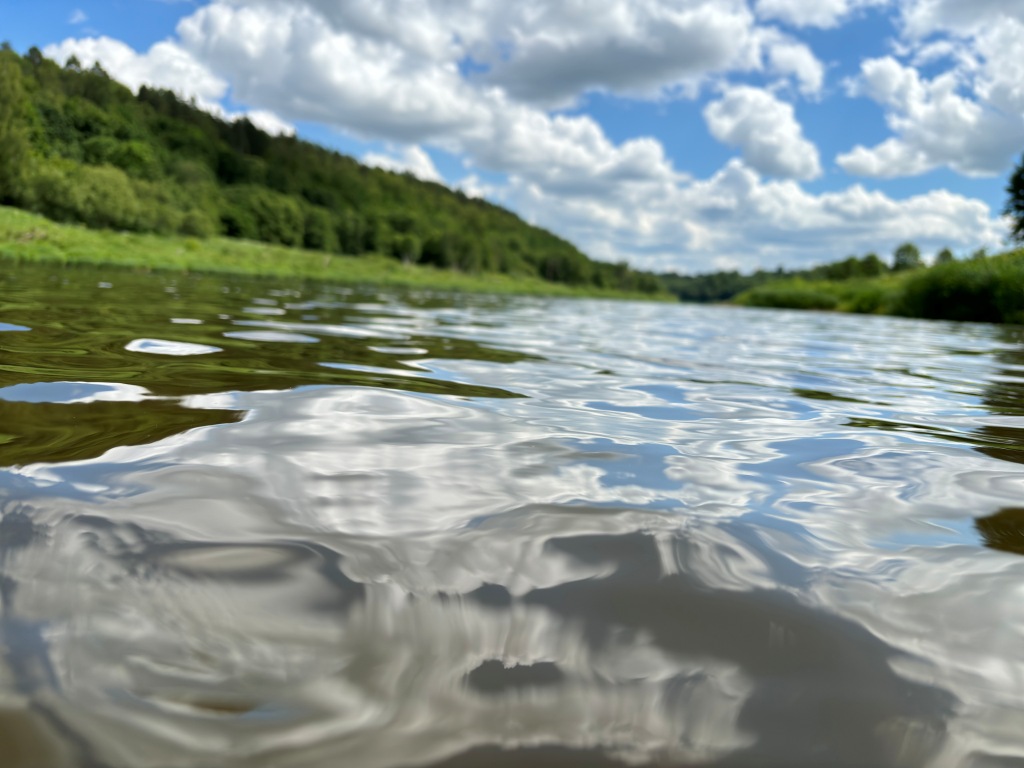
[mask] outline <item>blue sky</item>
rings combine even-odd
[[[245,114],[270,131],[291,132],[386,168],[405,170],[493,200],[569,239],[593,257],[629,261],[641,267],[685,272],[814,264],[873,251],[887,257],[900,242],[913,241],[928,255],[947,245],[959,254],[1002,245],[1008,229],[1000,216],[1007,177],[1024,148],[1024,3],[1019,0],[582,0],[79,0],[0,0],[0,36],[22,52],[34,45],[59,62],[74,54],[87,65],[96,60],[133,89],[145,83],[171,88],[229,119]]]

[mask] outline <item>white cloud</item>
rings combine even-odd
[[[820,92],[824,83],[825,71],[823,65],[806,45],[787,39],[780,39],[768,47],[767,57],[771,71],[784,75],[793,75],[802,94],[810,96]]]
[[[767,43],[780,43],[781,34],[758,26],[743,0],[688,0],[679,4],[653,0],[584,0],[571,3],[548,3],[535,0],[504,4],[456,0],[428,0],[414,5],[393,0],[356,0],[346,3],[312,0],[235,3],[218,0],[182,22],[178,32],[187,46],[220,72],[237,70],[242,79],[235,87],[271,87],[281,76],[272,76],[269,83],[258,82],[233,60],[251,61],[253,49],[274,50],[259,78],[265,79],[269,71],[305,69],[317,84],[321,68],[336,69],[331,56],[362,63],[357,70],[370,77],[401,69],[411,93],[422,93],[426,101],[455,82],[464,82],[459,66],[471,62],[473,86],[497,85],[513,100],[549,106],[569,104],[592,88],[641,98],[691,93],[708,78],[732,71],[773,71],[797,78],[802,91],[820,88],[820,65],[807,47],[792,40],[773,54]],[[322,57],[310,49],[316,40]]]
[[[891,0],[756,0],[755,10],[758,16],[765,19],[779,20],[797,27],[833,28],[853,12],[863,8],[888,4]]]
[[[708,104],[703,113],[713,137],[725,143],[740,147],[745,160],[752,168],[770,175],[803,179],[813,179],[821,174],[819,155],[816,147],[804,137],[792,106],[779,100],[775,95],[766,90],[747,86],[726,88],[721,99]]]
[[[492,69],[487,79],[502,86],[513,98],[544,103],[563,103],[573,101],[580,93],[593,88],[623,93],[656,93],[696,78],[733,69],[759,69],[759,54],[753,20],[744,3],[732,1],[704,1],[670,4],[653,0],[631,1],[596,2],[554,3],[525,2],[510,4],[517,12],[501,18],[502,26],[488,28],[489,40],[476,46],[478,54]]]
[[[365,164],[398,173],[409,173],[422,180],[443,183],[443,179],[428,153],[418,146],[413,145],[403,148],[398,155],[377,153],[372,152],[364,155],[361,161]]]
[[[395,42],[335,32],[320,15],[301,3],[242,6],[214,3],[182,21],[178,29],[184,48],[231,81],[235,98],[248,103],[258,103],[288,117],[333,124],[360,135],[410,143],[439,138],[486,119],[486,113],[462,79],[454,62],[433,63],[409,52]]]
[[[919,175],[933,169],[935,165],[924,151],[897,139],[890,138],[871,148],[858,145],[848,152],[838,155],[836,161],[846,171],[852,174],[877,178],[893,178]]]
[[[767,180],[737,159],[709,178],[657,189],[619,190],[607,199],[570,197],[547,194],[538,187],[513,187],[509,197],[519,210],[542,226],[558,226],[589,254],[610,258],[632,251],[634,263],[648,268],[696,271],[729,267],[744,269],[818,263],[837,259],[850,253],[890,253],[899,244],[911,239],[927,252],[946,246],[964,250],[983,244],[996,247],[1006,235],[1006,229],[983,202],[940,190],[899,200],[858,185],[834,192],[812,195],[791,180]]]
[[[459,180],[454,186],[461,191],[468,197],[473,198],[487,198],[491,200],[502,200],[506,194],[504,189],[485,182],[476,174],[471,174]]]
[[[265,110],[248,110],[240,112],[223,112],[222,116],[226,119],[232,121],[243,117],[247,119],[258,128],[271,135],[293,135],[295,130],[293,125],[272,112]]]
[[[1014,77],[1023,68],[1011,58],[1006,63],[1009,71],[985,65],[972,83],[961,69],[951,69],[931,79],[923,78],[914,67],[903,65],[891,56],[862,62],[861,75],[851,87],[853,95],[865,95],[887,108],[886,121],[896,135],[871,148],[857,146],[837,157],[838,164],[850,173],[880,177],[915,175],[944,165],[964,175],[979,176],[1003,173],[1014,154],[1024,143],[1024,89]],[[1024,26],[992,32],[1004,38],[999,42],[1010,46],[1010,51],[1024,53]],[[965,94],[964,90],[974,84],[974,94]]]
[[[1024,23],[1024,5],[1018,0],[973,0],[969,3],[962,0],[908,0],[902,6],[902,18],[906,34],[913,38],[923,38],[938,32],[948,32],[960,35],[969,35],[984,29],[990,29],[1005,21],[1014,20]]]
[[[80,9],[75,9],[71,14],[68,20],[68,24],[73,25],[77,25],[82,24],[88,20],[88,16]]]

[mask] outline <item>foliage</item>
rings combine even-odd
[[[821,289],[813,284],[808,283],[798,278],[785,281],[778,281],[751,289],[740,296],[736,302],[742,305],[775,308],[811,309],[829,310],[835,309],[838,304],[837,298],[829,292]]]
[[[776,281],[742,293],[734,299],[734,303],[746,306],[803,309],[836,310],[865,314],[890,314],[898,301],[900,279],[888,276],[875,278],[858,278],[841,281],[831,281],[825,280],[809,281],[799,278]]]
[[[1012,220],[1011,238],[1019,242],[1024,242],[1024,155],[1012,172],[1007,184],[1006,191],[1008,198],[1004,208],[1004,214]]]
[[[940,264],[916,274],[906,283],[897,311],[908,316],[954,320],[1024,323],[1024,250],[995,257]]]
[[[23,185],[28,166],[29,156],[28,114],[29,104],[26,96],[18,57],[12,52],[4,50],[0,54],[0,204],[19,203],[24,202]]]
[[[181,100],[171,91],[142,87],[136,95],[97,67],[86,70],[72,59],[63,68],[32,48],[23,59],[11,51],[0,51],[0,201],[24,207],[60,221],[81,223],[96,228],[205,237],[215,234],[341,254],[385,256],[396,265],[418,263],[472,274],[499,273],[577,285],[653,294],[664,291],[659,278],[622,265],[592,261],[564,239],[527,224],[507,210],[430,182],[361,165],[355,160],[289,136],[270,136],[245,119],[228,123]]]
[[[917,269],[924,266],[919,249],[912,243],[907,242],[902,244],[896,248],[894,252],[893,271],[904,271]]]
[[[751,289],[734,297],[734,303],[750,306],[823,309],[867,313],[890,314],[933,319],[1011,323],[1024,323],[1024,249],[995,256],[965,260],[937,259],[935,266],[897,272],[876,278],[839,281],[807,281],[799,279],[780,280]]]

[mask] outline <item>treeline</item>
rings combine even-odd
[[[982,249],[959,261],[946,249],[940,252],[931,266],[925,266],[914,248],[904,252],[912,258],[896,261],[890,270],[878,277],[859,279],[807,279],[799,276],[774,280],[744,291],[731,299],[733,303],[749,306],[777,308],[831,310],[861,313],[897,315],[920,318],[1011,323],[1024,323],[1024,249],[990,256]]]
[[[818,281],[843,281],[864,278],[876,278],[887,274],[911,271],[925,266],[919,250],[913,243],[904,243],[895,249],[891,265],[873,252],[860,257],[850,256],[840,261],[804,269],[786,270],[781,267],[773,271],[760,270],[744,276],[737,271],[724,271],[688,276],[671,273],[662,277],[668,289],[683,301],[694,302],[719,302],[728,300],[740,294],[770,283],[787,280]],[[936,263],[945,263],[955,260],[950,249],[944,249],[936,256]],[[971,258],[984,258],[984,252],[980,251]]]
[[[438,184],[362,165],[353,159],[290,136],[270,136],[245,119],[228,123],[165,90],[142,87],[137,95],[108,76],[98,65],[86,70],[73,57],[62,67],[33,48],[22,58],[5,45],[0,53],[0,202],[38,212],[50,218],[100,228],[203,237],[221,235],[351,255],[378,253],[406,262],[477,273],[491,272],[535,276],[552,282],[652,293],[663,290],[659,277],[618,264],[593,261],[555,234],[529,225],[505,209]]]

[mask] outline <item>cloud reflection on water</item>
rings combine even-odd
[[[439,764],[487,749],[567,748],[625,764],[804,765],[953,766],[1024,757],[1019,721],[1024,712],[1024,559],[980,546],[973,520],[1013,505],[1024,489],[1017,467],[942,435],[968,435],[985,415],[981,398],[1003,342],[967,326],[958,342],[985,352],[950,362],[943,326],[902,321],[633,305],[527,301],[520,304],[447,309],[362,305],[396,336],[393,348],[367,332],[376,355],[417,355],[413,369],[434,381],[463,382],[506,398],[337,385],[192,393],[182,406],[245,413],[239,422],[201,426],[140,445],[120,444],[98,456],[0,469],[0,595],[7,666],[0,665],[0,733],[15,729],[39,750],[71,749],[68,764],[131,766],[383,766]],[[907,424],[940,420],[937,433],[872,428],[868,420]],[[470,342],[496,351],[494,360],[437,352]],[[865,321],[895,341],[877,352],[863,342]],[[318,327],[292,323],[287,332],[320,335]]]

